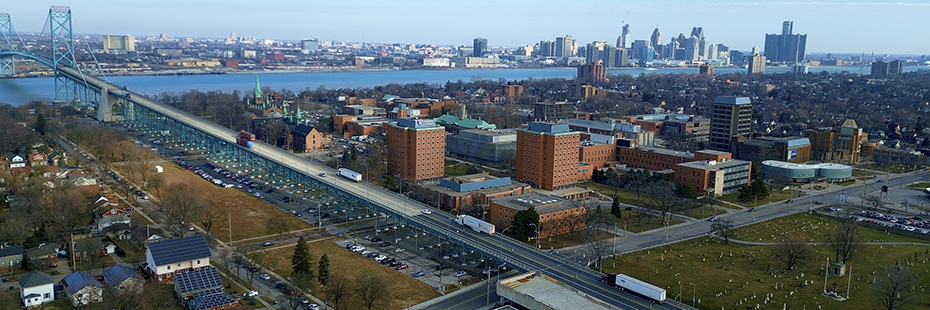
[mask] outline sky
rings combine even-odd
[[[691,27],[702,26],[708,42],[725,44],[732,49],[748,51],[754,46],[763,47],[765,33],[780,33],[783,20],[793,20],[795,33],[807,34],[807,52],[898,54],[930,54],[930,40],[925,39],[930,28],[930,0],[824,0],[820,1],[720,0],[517,0],[503,1],[481,0],[452,1],[434,0],[325,0],[134,0],[10,1],[0,7],[0,12],[9,13],[15,30],[19,32],[48,32],[47,17],[50,5],[70,6],[72,13],[72,26],[75,34],[131,34],[137,37],[164,33],[171,37],[226,38],[234,31],[238,36],[291,41],[314,37],[324,41],[458,45],[470,45],[475,37],[487,37],[489,46],[517,47],[570,34],[580,46],[595,41],[604,41],[614,45],[624,22],[632,26],[628,42],[638,39],[648,40],[657,25],[666,44],[680,33],[690,35]]]

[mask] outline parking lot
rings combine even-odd
[[[382,263],[383,267],[394,269],[398,272],[407,276],[412,276],[422,271],[422,276],[417,276],[418,280],[434,287],[440,287],[440,280],[444,284],[466,281],[474,275],[474,272],[463,270],[463,266],[449,263],[442,264],[428,258],[418,255],[416,249],[410,250],[399,247],[393,244],[392,240],[385,241],[381,240],[377,237],[371,237],[374,241],[363,238],[353,240],[349,239],[337,241],[336,244],[346,249],[346,251],[352,251],[346,246],[353,245],[357,245],[365,248],[354,251],[361,256],[365,253],[364,256],[372,255],[371,252],[376,252],[387,257],[381,262],[390,262],[393,257],[394,261],[394,267],[387,263]],[[407,269],[397,270],[398,266],[407,265]],[[454,275],[460,271],[464,272],[457,277]],[[380,246],[386,242],[391,245]],[[439,265],[443,267],[442,270],[438,270]],[[376,256],[368,258],[374,260]]]

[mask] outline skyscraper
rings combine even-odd
[[[574,42],[571,35],[567,35],[563,37],[556,37],[555,46],[555,57],[560,58],[566,58],[574,56],[574,50],[573,52]]]
[[[645,57],[643,54],[643,48],[649,45],[649,42],[645,40],[635,40],[631,45],[631,49],[633,52],[633,58],[636,59],[641,59]]]
[[[606,68],[600,63],[591,63],[583,65],[577,67],[577,76],[576,80],[580,82],[602,82],[606,81]]]
[[[876,61],[872,62],[871,67],[871,77],[884,77],[897,75],[903,72],[902,62],[898,60],[888,62],[884,61]]]
[[[759,54],[755,54],[749,57],[748,70],[748,74],[764,74],[765,71],[766,57]]]
[[[565,124],[529,123],[527,129],[517,129],[517,142],[515,158],[522,159],[515,162],[516,180],[528,183],[538,188],[552,191],[571,186],[577,182],[579,156],[580,136],[579,132],[574,132]]]
[[[792,34],[793,28],[793,21],[784,21],[781,34],[766,34],[765,39],[764,54],[769,61],[777,62],[794,63],[803,62],[805,58],[806,42],[806,34]]]
[[[622,44],[618,44],[619,49],[620,48],[625,48],[625,43],[626,45],[628,41],[626,36],[630,33],[631,29],[629,24],[625,24],[622,28],[622,34],[621,36],[622,40]]]
[[[732,152],[731,147],[733,139],[741,136],[746,137],[751,133],[752,111],[752,105],[749,97],[717,96],[713,104],[711,119],[711,124],[708,147],[711,149],[728,152]]]
[[[548,40],[544,40],[539,42],[538,55],[542,57],[554,57],[555,55],[555,43],[552,41]]]
[[[659,27],[655,28],[650,39],[651,46],[656,47],[660,47],[663,43],[663,42],[661,34]]]
[[[473,56],[476,57],[484,57],[487,53],[487,40],[488,39],[479,37],[480,38],[475,38],[473,42]]]

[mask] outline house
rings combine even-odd
[[[107,254],[115,254],[118,247],[117,245],[111,242],[105,242],[103,246],[104,253]]]
[[[142,277],[131,267],[123,265],[115,265],[102,272],[104,282],[116,292],[119,293],[130,290],[138,292],[142,290],[144,281]]]
[[[152,277],[161,282],[171,281],[175,273],[184,271],[200,269],[210,265],[209,261],[211,254],[205,238],[202,234],[196,234],[191,236],[175,239],[171,239],[148,243],[146,250],[146,265],[145,267]]]
[[[46,244],[40,244],[39,246],[31,248],[25,250],[25,255],[28,256],[31,261],[36,261],[50,259],[55,257],[59,252],[60,248],[59,244],[50,243]]]
[[[135,245],[141,247],[147,245],[148,243],[164,239],[167,235],[162,228],[146,226],[136,226],[132,227],[126,232],[119,236],[119,239],[124,240],[128,240]]]
[[[236,306],[237,302],[231,298],[227,293],[223,292],[223,285],[218,273],[217,269],[211,266],[187,272],[177,274],[175,278],[175,292],[179,301],[189,310],[204,310],[227,309]]]
[[[103,301],[103,285],[89,273],[82,271],[77,271],[70,274],[61,280],[65,294],[70,300],[73,306],[78,307]]]
[[[19,281],[21,297],[23,304],[27,307],[39,306],[47,302],[51,302],[55,300],[54,285],[54,281],[48,274],[38,271],[33,271],[20,279]]]
[[[20,246],[9,246],[0,248],[0,270],[5,270],[12,269],[21,265],[22,260],[24,255],[24,249]]]
[[[26,158],[21,155],[11,155],[7,157],[7,161],[9,165],[10,170],[14,170],[20,168],[26,168],[27,165]]]
[[[62,160],[64,160],[64,153],[58,152],[52,152],[52,153],[48,155],[48,163],[49,165],[58,166],[62,163]]]
[[[48,158],[46,154],[39,152],[34,152],[30,154],[29,155],[29,165],[32,166],[47,166],[48,164]]]
[[[108,203],[97,209],[97,213],[94,220],[94,226],[97,230],[101,230],[117,224],[130,224],[132,217],[132,212],[121,206],[112,203]]]

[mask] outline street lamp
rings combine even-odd
[[[689,283],[690,287],[691,285],[693,289],[692,303],[692,307],[695,307],[696,299],[696,287],[694,283]]]
[[[486,298],[486,306],[489,305],[490,293],[490,288],[491,268],[487,269],[488,275],[487,281]],[[503,256],[503,242],[500,243],[500,247],[501,257],[504,257]],[[503,235],[505,231],[511,228],[512,227],[508,227],[503,229],[499,234]],[[501,258],[502,262],[504,260]],[[499,266],[498,269],[500,268]]]
[[[538,250],[540,248],[539,241],[539,230],[538,226],[534,223],[529,223],[529,225],[531,225],[535,228],[536,238],[535,236],[536,246]]]

